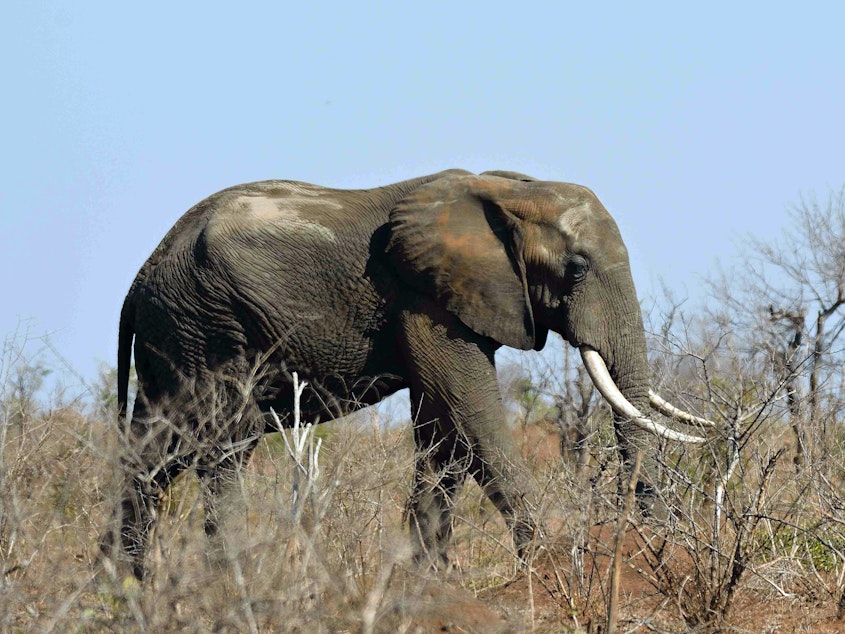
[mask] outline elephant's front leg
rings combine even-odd
[[[454,434],[442,437],[430,428],[440,425],[440,421],[436,419],[415,425],[416,456],[413,488],[406,512],[416,560],[423,564],[428,563],[435,569],[448,567],[447,550],[452,530],[452,515],[455,500],[466,478],[467,468],[466,451],[454,445]]]
[[[451,531],[451,518],[454,500],[467,473],[473,476],[513,530],[515,544],[521,555],[533,536],[535,528],[527,500],[533,493],[533,484],[525,464],[515,447],[504,420],[504,413],[497,381],[494,360],[495,347],[492,341],[473,332],[451,315],[429,303],[402,314],[404,352],[409,370],[417,456],[414,490],[409,506],[408,518],[412,535],[418,548],[418,557],[427,558],[436,565],[443,565]]]

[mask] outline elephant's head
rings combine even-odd
[[[508,172],[490,172],[480,175],[456,175],[438,179],[413,191],[391,213],[391,238],[389,249],[406,282],[437,300],[471,329],[504,345],[522,349],[542,349],[549,329],[557,332],[580,351],[591,377],[614,411],[623,450],[642,447],[642,428],[666,437],[689,441],[701,440],[669,429],[645,417],[649,402],[649,371],[642,318],[629,264],[627,250],[613,218],[590,189],[574,184],[538,181]],[[664,403],[663,412],[673,411]]]

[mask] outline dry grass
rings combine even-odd
[[[99,563],[96,541],[110,510],[115,446],[110,416],[85,416],[70,407],[6,424],[0,476],[0,631],[390,632],[598,631],[605,623],[617,516],[615,474],[610,449],[595,448],[592,466],[580,475],[557,458],[558,439],[533,425],[517,435],[541,485],[540,510],[546,530],[528,567],[518,565],[503,521],[474,484],[464,490],[457,511],[452,570],[434,578],[412,566],[401,517],[411,481],[412,441],[407,426],[378,427],[361,419],[335,423],[321,430],[320,475],[312,502],[297,519],[290,514],[292,464],[278,435],[266,436],[241,479],[247,503],[227,525],[225,550],[211,549],[202,529],[203,509],[194,475],[182,476],[165,499],[150,550],[150,576],[143,585],[108,573]],[[691,511],[669,524],[635,522],[622,541],[619,631],[754,630],[839,631],[835,617],[844,571],[842,505],[836,506],[835,484],[823,491],[818,470],[799,481],[786,460],[764,475],[759,453],[749,456],[742,486],[735,481],[728,492],[718,556],[712,558],[713,530],[707,496],[678,492]],[[745,572],[732,589],[732,607],[708,619],[717,581],[707,566],[714,562],[723,570],[741,534]],[[736,519],[759,515],[753,525]],[[763,502],[757,497],[766,476]],[[775,434],[766,443],[783,442]]]

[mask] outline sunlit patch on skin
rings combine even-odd
[[[590,230],[590,217],[593,211],[589,201],[582,200],[567,208],[560,216],[557,222],[557,227],[560,231],[565,242],[567,251],[572,251],[575,245],[583,241],[585,237],[585,229]]]
[[[588,199],[574,202],[559,216],[557,224],[558,227],[564,235],[571,239],[577,239],[579,235],[581,227],[588,223],[589,215],[592,207]]]
[[[252,234],[268,232],[305,235],[331,242],[336,242],[335,231],[316,220],[326,210],[341,209],[341,204],[329,197],[320,195],[319,191],[296,184],[276,184],[270,192],[256,194],[241,194],[230,199],[210,221],[207,230],[209,238],[224,238],[242,234]]]
[[[529,257],[534,261],[545,263],[550,263],[552,259],[551,253],[546,246],[541,244],[534,247]]]

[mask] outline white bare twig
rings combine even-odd
[[[297,520],[301,517],[303,509],[303,500],[311,500],[312,495],[316,488],[316,483],[319,476],[319,455],[322,439],[315,438],[314,427],[311,423],[302,424],[300,404],[302,394],[307,385],[304,381],[300,383],[297,372],[293,372],[294,401],[293,414],[294,420],[289,441],[280,418],[271,408],[271,413],[282,438],[289,456],[293,462],[293,472],[291,502],[291,517]],[[305,484],[301,484],[302,478],[306,479]]]

